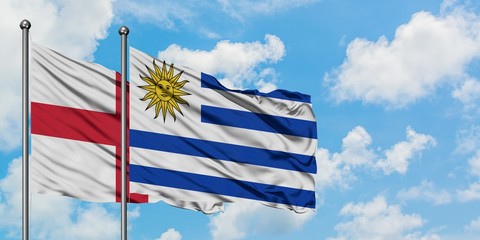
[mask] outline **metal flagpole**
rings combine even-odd
[[[21,20],[20,27],[22,30],[22,240],[29,240],[29,154],[28,150],[29,146],[29,126],[28,122],[29,106],[29,30],[32,24],[27,20]]]
[[[127,171],[126,155],[127,151],[126,145],[126,122],[127,100],[126,87],[127,61],[126,57],[127,51],[127,37],[129,30],[126,26],[122,26],[119,30],[119,33],[121,37],[121,182],[121,236],[121,240],[127,240],[127,181],[126,177]]]

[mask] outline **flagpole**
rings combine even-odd
[[[27,19],[21,21],[20,26],[22,30],[22,240],[29,240],[29,157],[28,153],[29,143],[29,126],[28,122],[29,106],[29,31],[31,24]]]
[[[126,60],[127,48],[127,37],[129,30],[127,26],[123,26],[119,29],[119,33],[121,37],[121,110],[121,166],[121,189],[122,187],[121,194],[121,240],[127,240],[127,181],[126,177],[127,171],[127,162],[126,155],[127,151],[126,136],[127,131],[126,126],[127,97],[126,90],[127,58]]]

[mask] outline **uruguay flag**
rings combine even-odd
[[[130,47],[130,163],[129,168],[130,192],[148,195],[148,202],[163,201],[177,207],[197,210],[207,213],[211,213],[221,210],[224,202],[257,201],[268,206],[288,209],[301,213],[315,208],[315,190],[314,175],[317,171],[315,156],[317,146],[316,123],[310,100],[310,96],[298,93],[279,90],[268,93],[262,93],[255,90],[231,90],[224,87],[212,76],[187,69],[182,69],[172,64],[167,64]]]

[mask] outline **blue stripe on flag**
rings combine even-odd
[[[243,128],[289,135],[317,139],[316,122],[291,118],[270,115],[250,112],[203,105],[201,107],[201,121],[207,123]]]
[[[130,164],[130,181],[167,187],[176,188],[195,191],[228,196],[244,198],[262,201],[284,204],[311,208],[315,208],[315,192],[311,191],[252,182],[217,177],[184,172],[163,169]]]
[[[130,129],[130,146],[133,147],[182,154],[235,162],[296,171],[302,172],[315,173],[317,172],[315,157],[311,156],[292,153],[231,144],[170,135]]]
[[[271,92],[267,93],[263,93],[256,90],[232,90],[227,88],[220,84],[216,78],[210,75],[201,72],[201,87],[213,89],[218,90],[227,91],[245,94],[273,98],[296,101],[300,102],[311,103],[311,96],[297,92],[292,92],[285,90],[275,90]]]

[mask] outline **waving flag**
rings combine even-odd
[[[304,212],[315,208],[314,175],[316,171],[316,163],[314,155],[316,150],[316,122],[312,110],[309,96],[303,94],[279,90],[268,93],[263,93],[253,90],[242,91],[226,89],[213,77],[203,73],[199,74],[155,59],[133,48],[130,48],[131,115],[130,120],[130,191],[147,194],[149,203],[162,200],[174,206],[211,213],[219,210],[224,202],[237,202],[247,200],[253,200],[272,207],[291,209],[297,212]]]
[[[84,200],[99,202],[111,202],[120,201],[121,179],[120,165],[120,74],[96,64],[70,59],[56,52],[33,43],[32,47],[31,82],[31,129],[32,133],[31,174],[32,188],[34,192],[69,196]]]

